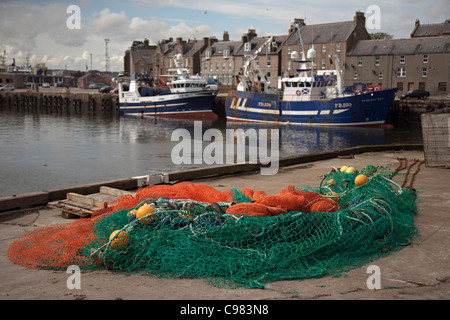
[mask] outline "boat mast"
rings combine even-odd
[[[311,61],[307,60],[306,61],[305,50],[301,34],[301,30],[302,26],[298,24],[292,24],[292,26],[296,28],[299,40],[299,43],[301,47],[302,55],[302,60],[297,62],[300,62],[301,69],[298,69],[299,75],[301,77],[308,77],[308,73],[307,72],[312,70],[312,67],[310,68],[307,67],[307,63],[312,63]]]
[[[259,54],[266,46],[274,40],[274,38],[272,35],[263,45],[252,54],[247,56],[246,62],[243,68],[243,74],[239,76],[240,82],[237,87],[237,91],[248,91],[252,85],[257,85],[259,90],[263,92],[272,93],[277,92],[269,88],[269,83],[266,74],[262,72],[259,66],[255,61]]]
[[[336,84],[337,96],[340,96],[342,93],[342,70],[340,66],[340,60],[338,55],[334,53],[333,57],[336,67]]]

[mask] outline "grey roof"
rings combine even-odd
[[[203,45],[203,42],[201,41],[195,41],[197,42],[192,42],[190,43],[191,45],[187,52],[184,53],[183,56],[188,57],[192,56],[199,50],[200,50]]]
[[[261,37],[255,37],[250,41],[251,45],[251,52],[249,53],[252,53],[258,49],[268,40],[269,40],[270,36],[263,36]],[[277,43],[277,47],[276,50],[272,51],[271,54],[278,53],[281,48],[282,43],[287,39],[288,35],[275,35],[273,41]],[[243,55],[249,52],[244,52],[244,46],[242,45],[235,54],[236,55]],[[265,53],[264,49],[262,54],[266,54]],[[242,44],[242,42],[239,43]]]
[[[352,56],[377,55],[399,55],[441,53],[450,53],[450,37],[444,36],[438,37],[412,38],[405,39],[365,40],[359,41],[354,47],[347,52],[347,55]]]
[[[444,35],[450,35],[450,19],[447,19],[444,23],[430,24],[419,24],[417,28],[415,29],[411,35],[413,37],[426,37]]]
[[[212,56],[218,56],[223,55],[223,50],[230,50],[229,54],[231,55],[236,53],[236,52],[241,44],[241,41],[219,41],[214,43],[211,47],[212,51]]]
[[[348,21],[342,22],[321,24],[309,25],[305,25],[301,28],[301,32],[302,38],[304,44],[311,44],[333,42],[345,42],[350,34],[354,28],[354,21]],[[293,32],[290,36],[288,40],[286,41],[286,45],[295,45],[299,44],[298,32]]]

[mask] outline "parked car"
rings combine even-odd
[[[50,84],[48,83],[43,83],[42,86],[44,88],[50,88]]]
[[[99,92],[102,93],[108,93],[113,89],[114,89],[113,87],[109,86],[105,86],[101,88],[97,91]]]
[[[1,91],[13,91],[15,90],[14,86],[10,85],[5,85],[1,87],[0,90]]]
[[[89,87],[89,89],[100,89],[104,87],[108,86],[108,85],[101,83],[94,83],[96,84],[91,84]]]
[[[112,89],[111,88],[110,93],[118,93],[118,88],[117,87]]]
[[[415,89],[413,90],[411,90],[400,96],[401,99],[405,99],[414,98],[418,99],[422,98],[426,98],[430,96],[430,94],[428,91]]]
[[[64,83],[58,83],[57,82],[56,87],[64,87],[69,88],[69,85]]]

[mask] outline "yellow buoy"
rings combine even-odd
[[[325,185],[327,187],[332,190],[336,187],[337,184],[335,180],[333,179],[331,179],[327,181]]]
[[[341,167],[340,171],[342,172],[346,172],[346,171],[348,167],[349,166],[345,166]]]
[[[333,200],[337,200],[339,196],[336,192],[333,191],[328,193],[325,195],[329,198]]]
[[[130,210],[127,214],[128,217],[134,217],[136,214],[137,210]]]
[[[353,167],[348,167],[345,172],[348,173],[356,173],[356,169]]]
[[[129,242],[129,236],[127,232],[118,230],[114,230],[111,234],[109,238],[110,242],[110,246],[115,249],[122,249],[127,246],[128,246]]]
[[[155,218],[153,214],[151,214],[155,212],[154,208],[148,205],[142,205],[136,212],[136,218],[140,220],[138,221],[142,224],[147,225],[153,223],[155,220]],[[145,216],[150,215],[147,217]]]
[[[369,180],[367,176],[362,174],[361,174],[355,177],[355,185],[359,186],[364,184],[368,182]]]

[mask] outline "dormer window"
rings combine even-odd
[[[251,43],[248,42],[244,44],[244,51],[249,52],[251,51]]]
[[[210,59],[211,57],[211,51],[210,50],[206,50],[205,53],[205,57],[206,59]]]
[[[223,51],[223,56],[225,59],[229,58],[229,51],[230,50],[226,49],[224,50]]]

